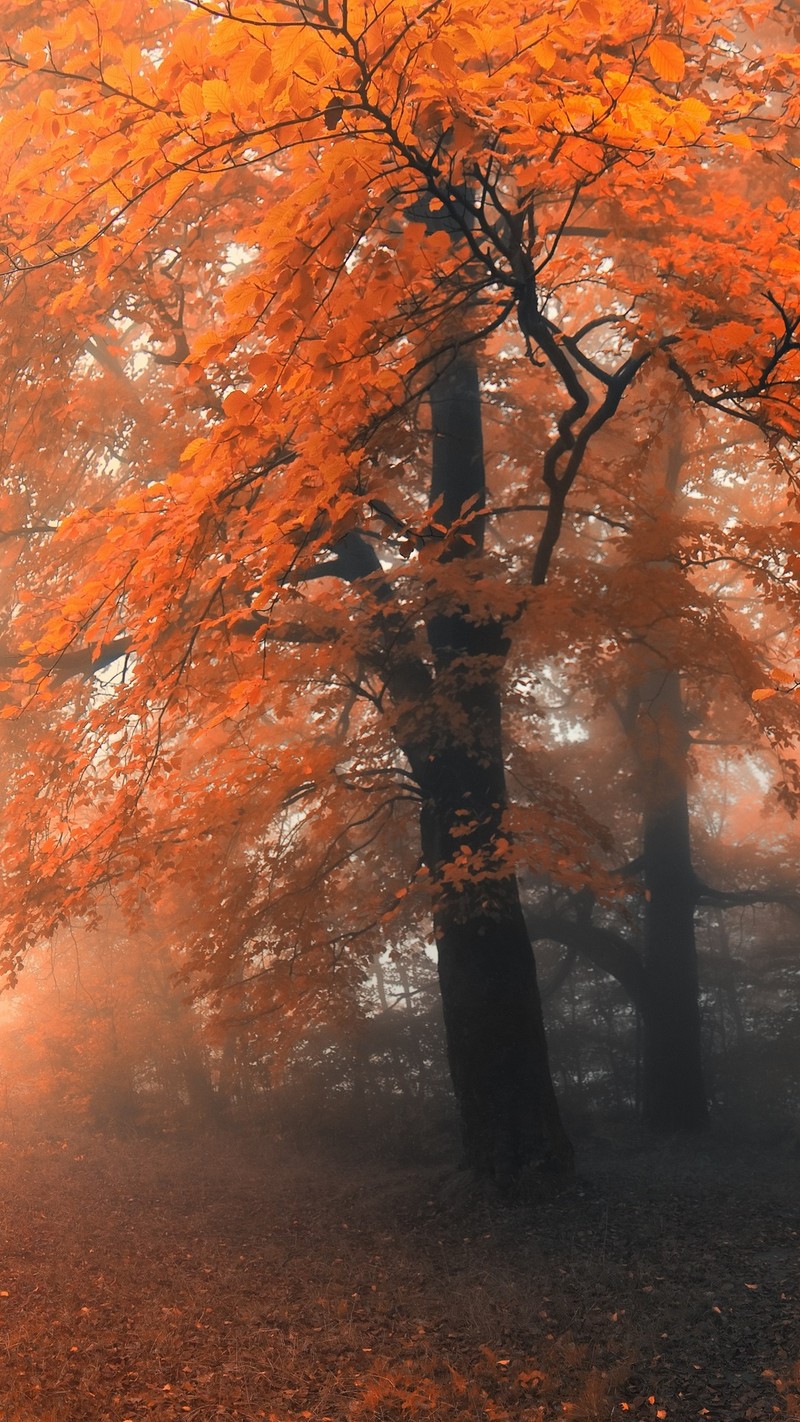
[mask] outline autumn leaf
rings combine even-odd
[[[551,41],[546,38],[533,45],[532,52],[534,57],[541,68],[548,71],[553,68],[557,58],[557,51]]]
[[[191,119],[196,119],[204,117],[206,112],[206,103],[203,88],[198,82],[190,81],[181,89],[179,98],[182,112]]]
[[[259,408],[255,401],[245,393],[238,390],[234,390],[224,397],[223,407],[227,416],[241,424],[251,424],[258,416]]]
[[[222,113],[230,114],[234,110],[235,105],[231,91],[227,83],[221,79],[203,80],[201,92],[204,108],[209,114]],[[182,107],[183,99],[185,89],[182,93]]]
[[[649,45],[646,52],[652,66],[659,77],[670,83],[678,83],[683,79],[685,70],[685,57],[683,52],[675,42],[662,38],[658,38]]]

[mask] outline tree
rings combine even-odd
[[[613,495],[603,504],[605,577],[594,579],[595,602],[607,601],[606,626],[593,643],[604,647],[607,667],[591,681],[591,648],[570,677],[591,686],[598,706],[573,705],[573,714],[589,722],[602,709],[606,724],[587,739],[596,759],[597,738],[615,736],[607,715],[612,708],[627,741],[633,772],[622,793],[640,806],[641,827],[627,827],[618,807],[612,818],[623,835],[619,890],[629,914],[627,925],[603,906],[593,920],[591,899],[579,894],[562,923],[551,911],[527,912],[532,933],[561,942],[619,979],[642,1017],[645,1118],[659,1130],[694,1130],[707,1122],[707,1104],[703,1078],[695,923],[702,906],[797,902],[779,867],[736,866],[735,878],[718,851],[713,862],[692,824],[714,791],[698,772],[698,749],[717,743],[759,764],[760,775],[778,776],[785,805],[794,808],[797,778],[796,739],[791,706],[782,722],[764,726],[753,715],[752,689],[766,646],[786,655],[787,587],[785,562],[777,553],[775,522],[780,518],[781,491],[760,477],[758,452],[737,433],[712,421],[699,428],[679,399],[660,400],[651,385],[650,435],[636,453],[636,481],[628,483],[618,450]],[[631,936],[631,909],[639,927]]]
[[[64,414],[38,438],[13,411],[5,479],[14,490],[54,462],[79,476],[63,496],[44,600],[9,625],[9,710],[34,686],[42,738],[12,760],[4,860],[13,956],[114,883],[132,900],[172,878],[215,889],[215,931],[195,932],[188,967],[221,992],[260,982],[270,1007],[308,1004],[357,972],[385,922],[425,902],[433,911],[450,1058],[470,1163],[504,1177],[529,1161],[542,1126],[560,1163],[570,1158],[548,1074],[535,970],[520,905],[516,872],[531,861],[576,888],[595,880],[605,833],[560,786],[540,781],[534,804],[512,805],[505,780],[503,699],[553,633],[566,657],[579,626],[554,563],[577,495],[600,512],[595,453],[618,423],[637,419],[637,392],[650,371],[678,384],[690,400],[759,431],[782,468],[795,430],[797,246],[782,205],[783,162],[792,163],[793,60],[775,40],[764,49],[751,27],[761,12],[562,2],[545,15],[434,0],[414,5],[118,3],[106,8],[44,6],[37,26],[21,3],[4,17],[4,108],[0,130],[7,310],[4,361],[30,389],[41,369],[49,403]],[[524,402],[528,451],[512,503],[523,508],[510,535],[487,500],[481,394],[515,369]],[[92,660],[106,670],[81,690],[66,674]],[[410,812],[419,813],[419,859],[409,846]],[[351,897],[371,872],[377,895]],[[764,66],[758,94],[748,76],[753,62]]]

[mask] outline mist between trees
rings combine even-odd
[[[3,888],[7,1117],[62,1105],[113,1128],[277,1110],[281,1092],[365,1119],[380,1106],[409,1116],[426,1100],[455,1100],[465,1163],[506,1188],[538,1162],[570,1174],[574,1121],[628,1113],[666,1135],[703,1130],[713,1109],[784,1128],[797,1114],[797,629],[798,143],[794,17],[766,6],[559,3],[545,13],[507,6],[165,3],[61,6],[9,5],[0,21],[4,424],[1,474]]]

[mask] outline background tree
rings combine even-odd
[[[611,710],[624,731],[634,761],[622,795],[640,807],[641,831],[618,807],[612,819],[622,837],[620,894],[634,911],[634,928],[602,907],[592,922],[591,903],[582,897],[561,924],[549,910],[527,913],[532,932],[562,941],[617,976],[642,1016],[645,1116],[659,1130],[692,1129],[706,1121],[694,925],[703,905],[793,901],[793,883],[786,880],[782,834],[769,869],[755,853],[749,873],[742,859],[729,867],[725,853],[708,858],[708,840],[692,832],[692,822],[704,809],[719,768],[697,764],[700,747],[717,744],[768,765],[790,807],[796,782],[796,734],[791,706],[781,723],[761,723],[750,694],[765,645],[785,656],[788,608],[794,599],[774,544],[782,497],[749,440],[714,420],[696,431],[678,399],[661,407],[651,384],[651,410],[639,429],[649,432],[637,448],[635,482],[626,487],[620,451],[615,454],[616,481],[602,517],[605,576],[595,583],[595,606],[605,606],[606,625],[598,627],[571,675],[593,687],[594,708],[587,697],[573,699],[570,710],[594,755],[599,734],[614,737]],[[722,540],[708,512],[723,503],[728,527]],[[598,644],[606,650],[606,667],[598,674],[589,668]],[[600,712],[605,718],[602,732],[589,729]]]

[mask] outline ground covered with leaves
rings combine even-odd
[[[800,1416],[797,1256],[800,1252],[799,1160],[787,1144],[762,1152],[713,1139],[682,1148],[629,1140],[583,1143],[577,1182],[562,1190],[535,1180],[521,1200],[503,1201],[452,1170],[449,1137],[405,1144],[380,1131],[367,1144],[277,1142],[264,1132],[197,1137],[9,1139],[1,1143],[0,1418],[5,1422],[219,1418],[367,1422],[411,1418],[527,1422],[705,1418],[715,1422]]]

